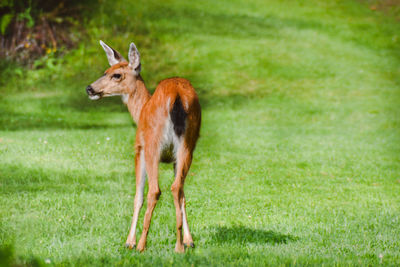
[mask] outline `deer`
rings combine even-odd
[[[129,45],[128,61],[123,58],[120,53],[100,40],[100,44],[105,52],[110,66],[101,77],[86,87],[86,92],[90,100],[97,100],[103,97],[117,96],[121,97],[137,127],[134,147],[135,157],[136,191],[134,201],[134,210],[130,230],[125,245],[129,249],[136,249],[140,252],[144,251],[153,212],[161,194],[158,179],[158,168],[160,162],[173,163],[174,171],[174,181],[171,186],[176,213],[176,240],[175,251],[179,253],[184,252],[186,248],[190,247],[194,248],[194,243],[189,228],[186,211],[186,203],[184,191],[184,183],[192,162],[193,154],[199,135],[201,123],[201,109],[198,97],[190,81],[184,78],[176,77],[164,79],[157,86],[153,94],[148,91],[140,74],[141,70],[140,54],[136,46],[133,42]],[[140,211],[143,204],[143,196],[147,173],[148,181],[147,207],[144,217],[143,228],[139,241],[136,247],[136,228]]]

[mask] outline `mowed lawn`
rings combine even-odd
[[[3,66],[0,84],[0,230],[1,257],[9,262],[66,265],[192,265],[197,266],[330,265],[400,265],[400,24],[386,11],[373,10],[363,1],[170,1],[163,3],[127,0],[101,4],[87,21],[86,41],[59,60],[50,59],[36,70]],[[175,210],[170,189],[173,179],[172,165],[161,164],[159,181],[162,194],[154,212],[145,253],[140,253],[123,248],[131,221],[135,188],[133,147],[136,126],[118,97],[92,102],[85,95],[85,87],[100,76],[108,66],[104,52],[98,43],[99,38],[126,55],[131,40],[136,43],[142,58],[142,75],[151,91],[163,77],[181,76],[191,80],[200,97],[203,111],[201,135],[185,186],[188,218],[196,247],[183,255],[175,254]],[[145,205],[139,219],[139,235],[142,227]]]

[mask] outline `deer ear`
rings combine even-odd
[[[140,54],[134,43],[132,42],[130,45],[128,56],[129,60],[129,66],[133,69],[137,76],[139,74],[141,70],[140,55]]]
[[[104,43],[104,42],[100,40],[100,44],[103,48],[106,53],[107,58],[109,63],[111,66],[120,62],[125,61],[126,61],[119,52],[118,52],[109,46]]]

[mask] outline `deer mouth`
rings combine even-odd
[[[102,92],[96,92],[90,84],[88,87],[87,85],[86,91],[88,95],[91,100],[96,100],[101,98],[102,96]]]
[[[96,93],[94,94],[90,94],[88,95],[90,100],[97,100],[101,98],[102,94],[100,93]]]

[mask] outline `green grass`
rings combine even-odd
[[[88,40],[63,58],[37,70],[26,70],[17,66],[3,67],[0,84],[0,231],[1,257],[11,256],[10,262],[44,264],[46,259],[57,265],[225,265],[248,266],[279,265],[400,265],[400,26],[393,18],[377,11],[371,11],[366,4],[354,1],[169,1],[163,4],[156,1],[119,1],[99,6],[104,15],[94,15],[88,22]],[[102,39],[125,54],[131,41],[135,42],[141,52],[143,76],[149,88],[153,90],[160,79],[180,75],[191,80],[199,94],[203,110],[201,135],[185,188],[189,223],[197,247],[183,255],[175,255],[175,211],[169,187],[173,180],[172,166],[161,164],[159,177],[162,194],[155,210],[149,234],[147,250],[141,254],[123,248],[132,217],[134,190],[133,145],[136,127],[118,98],[90,102],[84,92],[85,86],[98,78],[107,66],[106,58],[97,40]],[[138,225],[140,233],[144,208]]]

